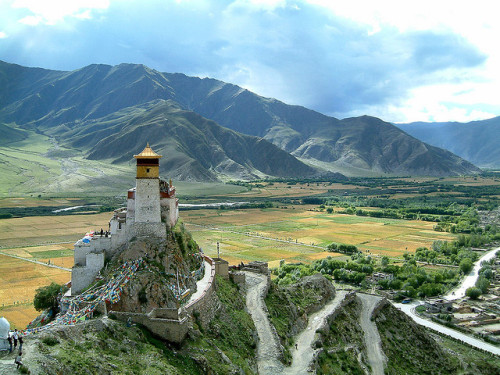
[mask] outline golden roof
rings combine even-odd
[[[149,145],[149,143],[147,143],[147,145],[143,151],[139,154],[138,155],[134,155],[134,158],[143,158],[158,159],[162,157],[162,155],[157,154]]]

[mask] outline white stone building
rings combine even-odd
[[[74,265],[72,270],[71,295],[78,294],[92,282],[103,267],[105,259],[110,259],[121,245],[125,244],[133,238],[142,237],[165,238],[168,229],[176,224],[179,216],[178,201],[175,195],[175,189],[170,179],[169,183],[159,178],[159,160],[162,156],[153,151],[149,145],[139,154],[134,156],[137,164],[136,186],[128,191],[127,206],[114,211],[113,217],[110,219],[108,231],[87,236],[75,243],[74,248]]]

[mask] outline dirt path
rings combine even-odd
[[[360,325],[364,332],[364,338],[367,351],[368,362],[370,364],[373,375],[384,375],[385,356],[382,350],[380,336],[375,323],[371,320],[371,316],[374,309],[381,300],[381,297],[365,294],[358,293],[357,295],[362,303],[362,308],[360,316]]]
[[[284,374],[289,375],[297,375],[306,374],[317,350],[312,347],[312,345],[317,329],[321,327],[325,321],[325,319],[337,309],[348,293],[345,291],[337,291],[335,298],[330,301],[324,308],[310,316],[306,329],[299,334],[295,342],[297,345],[297,350],[293,349],[293,357],[291,367],[285,369]]]
[[[264,296],[268,282],[266,276],[245,271],[247,292],[246,303],[248,310],[251,315],[257,330],[259,341],[257,348],[257,359],[258,371],[260,375],[275,375],[283,373],[284,366],[279,360],[281,353],[280,343],[278,338],[275,334],[268,319],[264,301]]]
[[[30,262],[44,266],[49,267],[60,269],[66,271],[71,272],[71,269],[51,264],[46,263],[32,259],[25,258],[11,254],[10,254],[0,251],[0,254],[6,256],[22,260]]]

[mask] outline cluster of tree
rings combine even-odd
[[[413,258],[417,261],[433,264],[447,264],[460,266],[461,268],[464,267],[463,272],[468,274],[467,265],[472,263],[477,260],[478,255],[467,247],[460,243],[461,242],[457,240],[452,242],[444,241],[435,241],[431,249],[424,247],[417,248]]]
[[[382,289],[399,291],[398,298],[413,297],[427,297],[439,295],[458,283],[458,272],[449,269],[435,270],[429,271],[417,265],[413,257],[407,260],[402,266],[390,264],[388,258],[382,258],[378,266],[372,257],[361,254],[352,255],[351,260],[345,261],[329,257],[314,262],[310,265],[300,264],[294,264],[284,265],[278,269],[273,270],[279,285],[287,285],[297,281],[302,277],[319,272],[327,277],[343,282],[368,288],[367,278],[375,272],[383,272],[391,276],[377,282]]]
[[[482,262],[480,272],[479,270],[479,275],[474,287],[471,287],[466,290],[466,295],[472,299],[478,299],[482,294],[486,294],[490,286],[490,282],[493,276],[493,272],[491,266],[495,262],[495,258],[488,262]],[[497,252],[497,257],[500,256]]]
[[[377,282],[382,289],[390,289],[398,291],[400,298],[407,297],[427,297],[439,295],[452,286],[458,283],[458,276],[457,272],[448,269],[442,270],[435,270],[429,271],[416,265],[414,259],[408,259],[402,266],[394,265],[388,265],[381,270],[388,274],[392,274],[392,279],[388,278]]]
[[[360,253],[360,252],[356,246],[353,245],[332,243],[327,246],[327,250],[330,252],[336,252],[344,254],[349,255]]]

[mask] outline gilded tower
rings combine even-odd
[[[139,154],[134,156],[137,163],[136,188],[135,193],[135,223],[161,223],[160,192],[159,165],[159,160],[162,156],[158,154],[147,144],[144,150]]]

